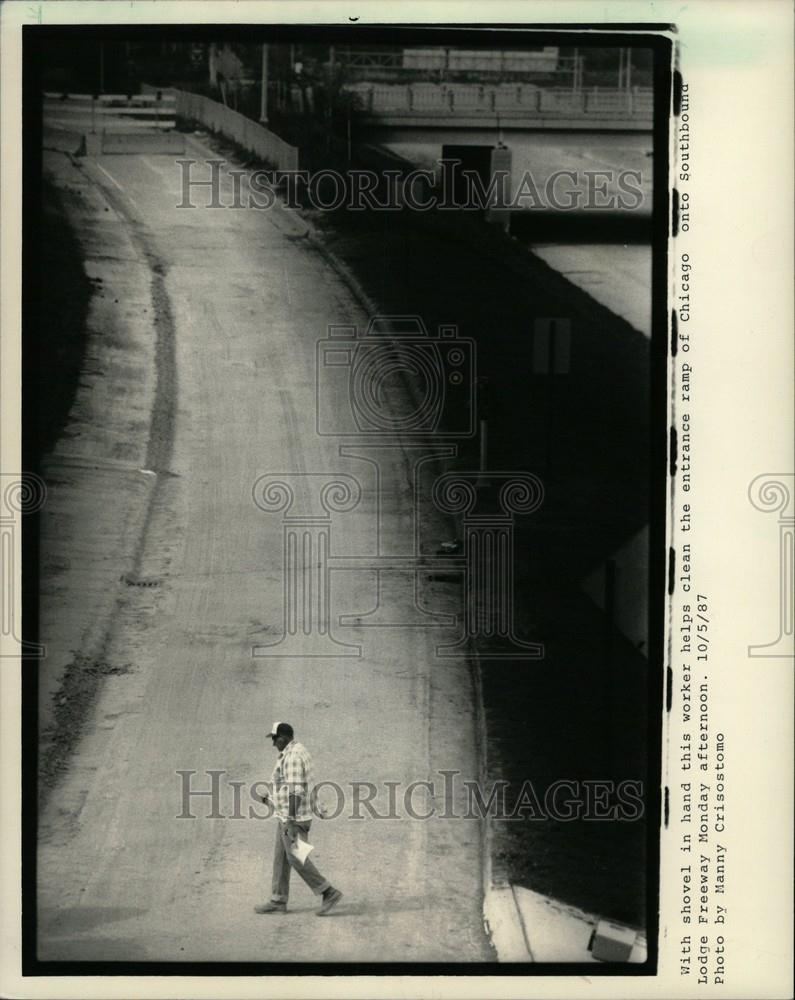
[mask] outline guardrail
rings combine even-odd
[[[440,72],[459,71],[501,73],[534,73],[554,71],[565,58],[561,60],[558,47],[545,47],[536,51],[446,49],[441,47],[404,48],[398,51],[366,50],[343,47],[336,47],[336,60],[347,68],[373,68],[407,70],[430,70]]]
[[[626,89],[595,87],[576,90],[560,88],[541,88],[531,84],[503,84],[498,86],[417,84],[401,86],[393,85],[355,84],[347,88],[360,96],[362,112],[371,115],[399,112],[406,113],[442,112],[489,115],[502,110],[549,116],[585,116],[645,118],[651,116],[653,108],[653,88],[639,87]]]

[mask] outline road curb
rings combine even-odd
[[[484,893],[483,915],[488,936],[497,954],[498,961],[502,963],[509,962],[533,962],[534,959],[512,886],[508,884],[502,886],[489,886]]]
[[[499,962],[511,960],[518,961],[532,961],[530,949],[517,912],[514,898],[509,886],[499,888],[494,885],[492,858],[492,840],[493,834],[489,810],[481,821],[482,916],[485,932]],[[481,662],[477,649],[472,646],[467,657],[470,669],[476,713],[476,745],[479,768],[478,782],[484,788],[488,772],[488,736],[483,695]],[[510,955],[520,956],[509,960]]]
[[[484,920],[500,963],[551,963],[604,964],[592,953],[598,929],[617,930],[634,937],[630,952],[621,964],[639,964],[647,961],[647,946],[645,936],[634,929],[608,922],[544,895],[509,883],[499,884],[493,883],[487,888],[484,898]]]

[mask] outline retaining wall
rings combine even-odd
[[[297,170],[299,163],[299,150],[285,141],[262,125],[227,107],[202,95],[174,89],[177,117],[197,121],[212,131],[222,134],[258,157],[280,170]]]

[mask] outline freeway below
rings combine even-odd
[[[546,192],[547,181],[558,171],[574,171],[580,179],[577,186],[584,199],[587,189],[586,171],[606,172],[616,177],[623,171],[633,171],[641,180],[632,182],[640,189],[642,200],[636,210],[618,213],[613,210],[582,210],[580,216],[591,215],[604,218],[605,236],[618,216],[634,216],[647,223],[651,216],[652,194],[653,139],[650,132],[598,133],[528,132],[467,129],[434,131],[403,128],[374,130],[369,133],[372,140],[424,168],[437,170],[443,145],[493,145],[503,140],[512,153],[512,197],[516,196],[522,176],[529,171],[546,210],[550,207]],[[628,242],[598,237],[598,224],[591,226],[591,235],[584,240],[554,239],[549,234],[548,218],[555,212],[544,211],[544,235],[536,241],[532,238],[533,209],[515,210],[521,224],[521,236],[543,260],[616,314],[625,319],[646,336],[651,338],[651,281],[652,249],[648,242]],[[560,212],[557,217],[568,223],[571,213]],[[607,191],[617,195],[616,183],[610,182]],[[558,181],[557,192],[563,201],[563,185]]]
[[[86,620],[105,590],[108,616],[93,669],[105,675],[71,758],[41,810],[38,850],[38,956],[40,960],[215,961],[488,961],[494,958],[483,929],[479,822],[376,821],[350,800],[352,781],[374,783],[381,814],[386,781],[402,789],[450,767],[477,779],[475,706],[465,659],[435,660],[434,645],[454,637],[450,628],[343,629],[345,643],[362,645],[362,656],[320,657],[300,618],[291,657],[276,644],[285,626],[284,513],[264,511],[251,499],[254,482],[267,473],[292,482],[297,513],[317,512],[320,483],[347,476],[362,488],[358,507],[334,521],[334,553],[348,557],[377,542],[373,464],[339,454],[338,439],[318,436],[315,423],[315,350],[329,323],[365,323],[368,317],[336,270],[309,244],[303,222],[285,211],[178,209],[181,175],[173,156],[112,155],[76,160],[48,151],[44,166],[71,205],[96,292],[89,352],[95,412],[83,415],[49,458],[55,509],[71,488],[78,496],[56,524],[43,524],[43,542],[64,555],[42,594],[41,636],[53,653],[44,663],[43,690],[52,692],[74,642],[101,627]],[[289,720],[315,757],[316,780],[337,782],[347,793],[342,814],[313,824],[317,864],[346,895],[331,919],[315,920],[316,900],[295,876],[288,916],[257,916],[253,906],[269,897],[274,820],[262,819],[250,785],[270,776],[275,756],[266,735],[274,719]],[[95,540],[133,489],[137,498],[149,491],[139,538],[123,535],[121,557],[133,560],[121,581],[109,571],[115,552]],[[372,573],[334,572],[332,614],[363,614],[374,606]],[[380,544],[386,552],[411,531],[414,495],[401,485],[382,511]],[[218,818],[208,798],[188,798],[190,818],[184,817],[185,775],[195,791],[211,788],[210,771],[222,772]],[[404,484],[408,452],[396,446],[382,456],[381,475]],[[332,387],[331,412],[351,406],[343,387]],[[454,589],[441,584],[438,599],[455,611]],[[189,155],[212,160],[213,152],[190,139]],[[315,555],[307,553],[298,573],[311,582]],[[130,440],[111,439],[126,412]],[[423,527],[444,539],[446,526],[428,519]],[[230,176],[223,172],[223,201],[232,202]],[[116,377],[121,389],[107,399],[108,380]],[[428,802],[416,795],[416,811],[424,814]],[[242,797],[239,822],[233,781]],[[254,645],[272,654],[254,658]]]

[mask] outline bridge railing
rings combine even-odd
[[[403,85],[359,84],[354,87],[364,112],[373,115],[392,112],[419,113],[431,112],[488,114],[504,110],[551,116],[568,116],[647,117],[652,113],[653,93],[651,88],[636,87],[629,89],[595,87],[577,90],[558,88],[540,88],[531,84],[503,84],[495,86],[458,84],[449,85],[421,84]]]

